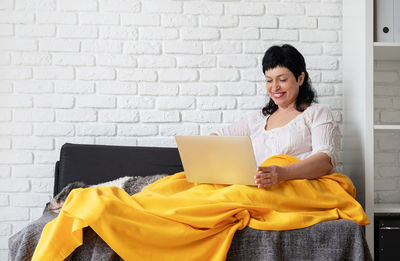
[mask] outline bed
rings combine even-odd
[[[270,231],[256,230],[248,227],[236,232],[227,256],[227,260],[372,260],[365,238],[363,227],[353,221],[342,219],[319,223],[306,228],[284,231]],[[122,177],[138,177],[130,179],[132,186],[132,181],[145,183],[154,180],[155,175],[167,175],[182,171],[182,166],[177,148],[122,146],[94,145],[73,144],[67,143],[62,146],[60,153],[60,160],[56,163],[54,185],[54,196],[58,195],[71,183],[80,181],[88,185],[94,185],[118,179]],[[59,215],[43,205],[44,209],[42,217],[32,222],[9,239],[9,248],[11,260],[30,260],[45,224]],[[85,228],[83,236],[84,244],[72,253],[66,260],[122,260],[91,228]],[[138,185],[136,189],[142,189]]]

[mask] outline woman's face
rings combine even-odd
[[[290,70],[285,67],[277,67],[265,71],[266,81],[266,88],[269,96],[275,103],[278,107],[282,108],[286,108],[291,106],[295,106],[296,99],[298,95],[299,91],[299,86],[301,86],[304,80],[305,73],[303,71],[296,81],[294,74]]]

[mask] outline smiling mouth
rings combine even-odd
[[[272,93],[273,97],[276,98],[280,98],[286,93],[282,92],[278,92],[280,93]]]

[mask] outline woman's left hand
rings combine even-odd
[[[275,165],[271,165],[273,166],[262,167],[258,167],[258,171],[260,172],[255,175],[255,183],[258,184],[258,188],[262,188],[269,187],[279,184],[279,182],[284,180],[283,178],[285,170],[284,167],[277,166]]]

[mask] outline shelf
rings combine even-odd
[[[400,42],[374,42],[374,59],[379,60],[400,60]]]
[[[375,203],[374,212],[377,213],[400,213],[400,203],[388,203],[382,204],[384,203],[378,204],[380,203],[376,204]]]
[[[400,130],[400,125],[374,125],[374,129],[377,130]]]
[[[400,47],[400,42],[374,42],[374,46],[379,47]]]

